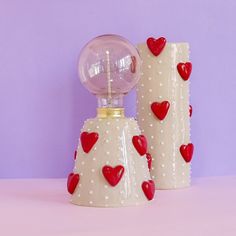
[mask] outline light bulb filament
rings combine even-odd
[[[112,100],[111,91],[112,93],[111,88],[111,75],[110,64],[110,60],[109,51],[106,51],[106,55],[107,67],[107,77],[108,87],[107,85],[108,91],[108,106],[111,105],[111,98]]]

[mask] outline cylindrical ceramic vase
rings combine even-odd
[[[193,146],[190,142],[189,82],[189,78],[191,71],[191,64],[189,61],[189,45],[186,43],[167,43],[162,51],[159,55],[154,55],[146,43],[137,45],[143,62],[141,78],[137,87],[137,119],[142,132],[147,137],[149,144],[149,151],[152,156],[152,160],[151,176],[155,183],[157,189],[173,189],[187,187],[190,185],[190,163],[192,156]]]

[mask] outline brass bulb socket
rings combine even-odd
[[[125,117],[124,114],[124,108],[97,108],[97,117],[100,118],[118,118]]]

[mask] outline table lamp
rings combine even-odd
[[[143,204],[153,199],[155,190],[154,182],[150,179],[151,158],[148,152],[146,138],[142,135],[135,119],[124,117],[123,98],[138,82],[140,75],[141,60],[138,51],[129,41],[118,35],[102,35],[92,40],[82,49],[79,60],[78,70],[80,79],[85,88],[97,97],[98,101],[97,117],[86,120],[82,129],[79,144],[75,156],[75,164],[73,172],[69,174],[67,182],[68,192],[72,195],[71,202],[78,205],[97,207],[117,207]]]

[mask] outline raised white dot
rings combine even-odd
[[[146,119],[143,118],[140,120],[144,121]]]
[[[149,89],[149,92],[152,92],[152,89]]]
[[[164,177],[167,175],[164,173],[161,175]]]
[[[83,185],[80,183],[79,186],[80,187]]]
[[[92,195],[93,193],[92,189],[91,191],[90,189],[89,194]]]
[[[92,172],[95,172],[95,169],[91,169]]]
[[[148,77],[148,80],[152,80],[152,77]]]
[[[77,194],[78,199],[80,196],[80,194]]]
[[[164,145],[164,142],[162,141],[159,143],[162,145]]]
[[[80,163],[83,165],[86,163],[83,161]]]
[[[124,203],[123,199],[121,202],[122,206]]]
[[[164,157],[165,157],[165,153],[161,153],[161,156]]]
[[[152,179],[155,179],[155,176],[153,174]]]
[[[142,82],[141,86],[144,87],[144,84]]]
[[[84,173],[80,172],[80,176],[83,176],[83,174]]]
[[[94,150],[97,150],[96,146],[95,148],[94,146]]]
[[[118,130],[121,128],[118,126],[115,128]]]
[[[89,204],[92,205],[94,203],[91,201],[89,201]]]
[[[109,140],[107,139],[104,141],[107,143],[109,143]]]
[[[108,188],[108,186],[106,185],[104,185],[104,188]]]
[[[149,111],[148,115],[151,116],[151,113]]]
[[[94,181],[95,180],[90,180],[90,184],[91,182],[93,185]]]
[[[161,83],[158,85],[163,86],[163,84]]]
[[[182,173],[183,177],[185,174],[183,171]]]
[[[110,198],[107,196],[105,196],[105,199],[108,200]]]
[[[151,139],[154,139],[154,136],[152,134]]]
[[[163,98],[162,95],[157,96],[161,99]]]
[[[93,161],[97,161],[96,160],[95,156],[94,158],[92,158]]]
[[[162,60],[159,60],[158,63],[161,64],[162,64]]]
[[[144,98],[144,95],[141,95],[141,98]]]
[[[152,167],[150,168],[153,170],[156,168]]]
[[[110,125],[110,122],[107,122],[107,125]]]
[[[151,127],[154,125],[152,123],[148,125]]]
[[[166,166],[163,164],[161,164],[161,167],[164,168]]]
[[[109,131],[108,130],[105,131],[108,135]]]
[[[153,150],[155,148],[152,146],[149,147]]]
[[[144,107],[141,107],[142,110],[144,110]]]
[[[109,161],[106,161],[106,165],[110,164],[109,163]]]
[[[149,70],[151,67],[151,65],[148,65]]]
[[[160,75],[162,75],[162,72],[160,71],[157,73]]]
[[[160,132],[163,133],[165,131],[161,129]]]

